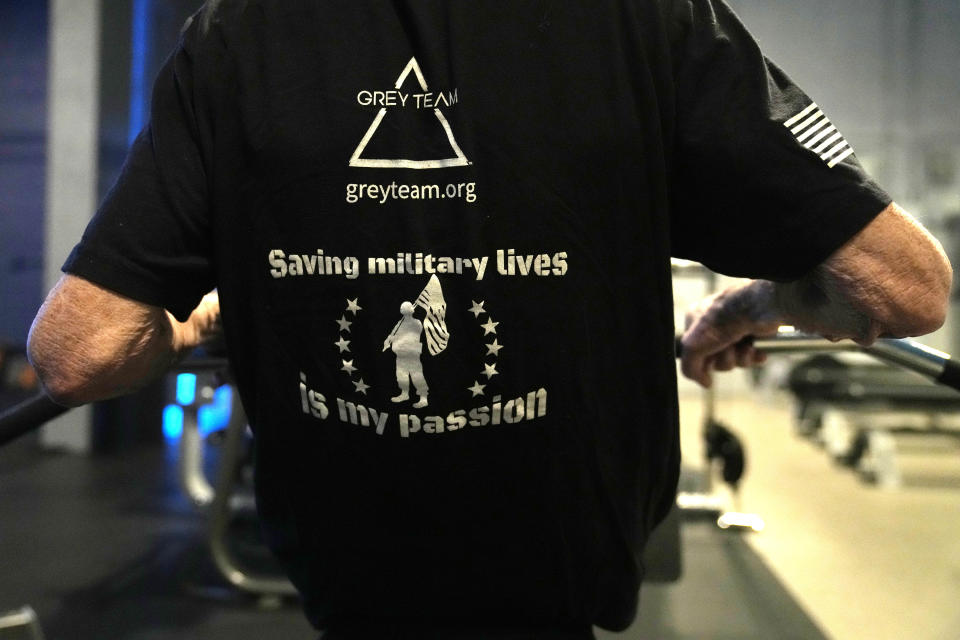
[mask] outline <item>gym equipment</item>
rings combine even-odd
[[[732,429],[717,420],[715,415],[716,401],[715,388],[702,390],[704,416],[701,423],[701,435],[704,445],[704,471],[693,490],[685,490],[682,486],[677,496],[677,506],[685,517],[704,517],[714,519],[721,529],[736,531],[762,531],[765,522],[758,515],[742,512],[739,486],[746,469],[746,450],[740,439]],[[715,293],[717,286],[717,274],[699,263],[672,258],[671,265],[674,276],[695,276],[703,279],[707,294]],[[731,492],[729,498],[717,492],[714,487],[714,477],[718,473]],[[681,347],[679,335],[676,339],[676,353],[679,358]]]
[[[0,414],[0,446],[4,446],[10,442],[32,431],[69,410],[68,408],[55,403],[42,392],[35,396],[23,401]]]
[[[209,524],[208,541],[212,557],[222,576],[235,588],[260,597],[262,606],[278,605],[281,598],[297,596],[297,592],[291,583],[277,571],[268,574],[263,568],[253,568],[242,561],[230,541],[235,521],[245,521],[249,528],[256,528],[256,513],[252,490],[244,486],[244,470],[249,462],[249,443],[247,422],[239,402],[234,400],[229,423],[220,435],[220,458],[214,487],[209,484],[203,470],[205,444],[200,434],[198,414],[205,401],[214,398],[213,389],[226,382],[227,361],[222,360],[205,363],[202,368],[190,364],[180,369],[198,374],[198,400],[184,408],[183,433],[180,440],[180,471],[181,485],[196,505],[209,508]]]
[[[233,420],[224,432],[219,470],[212,493],[205,477],[201,479],[204,458],[196,420],[201,402],[184,414],[183,461],[181,473],[185,490],[197,504],[209,509],[211,518],[209,542],[216,565],[230,584],[243,591],[273,598],[291,595],[295,592],[286,579],[254,570],[241,564],[229,543],[230,523],[246,499],[234,497],[245,458],[247,426],[244,419]],[[850,341],[833,342],[814,336],[783,330],[775,338],[754,340],[754,346],[768,353],[795,353],[861,351],[919,373],[955,388],[960,387],[960,366],[947,355],[910,340],[882,339],[871,347],[862,347]],[[704,427],[709,460],[722,463],[721,474],[733,487],[740,481],[745,464],[743,448],[731,430],[711,419]],[[0,415],[0,444],[4,444],[66,411],[43,396],[38,396]],[[679,578],[680,569],[679,534],[675,510],[651,540],[647,556],[654,559],[650,564],[667,560],[663,574],[667,580]],[[718,517],[718,526],[734,529],[755,528],[758,522],[749,514],[732,511]],[[225,359],[187,361],[179,370],[206,375],[225,369]],[[653,549],[657,535],[666,535],[669,544],[664,553]],[[196,396],[208,400],[213,395],[202,391]],[[679,512],[685,507],[678,498]],[[656,580],[656,570],[648,576]]]
[[[960,365],[947,354],[910,339],[880,339],[870,346],[862,346],[850,340],[833,341],[796,331],[791,327],[782,327],[775,337],[753,339],[753,347],[768,354],[835,354],[843,352],[863,353],[896,367],[874,370],[872,384],[868,375],[849,375],[843,365],[828,357],[821,355],[812,360],[815,364],[797,372],[792,384],[809,403],[799,411],[801,428],[807,431],[825,430],[828,449],[849,464],[860,462],[865,471],[881,486],[896,487],[900,481],[891,430],[867,430],[861,433],[836,433],[843,429],[834,413],[831,420],[823,420],[825,415],[821,407],[811,405],[813,398],[851,401],[863,408],[871,402],[887,411],[893,402],[907,408],[922,407],[929,412],[960,408]],[[677,504],[689,513],[714,513],[722,509],[710,494],[680,493]],[[718,526],[744,529],[760,523],[750,515],[733,512],[718,516]],[[903,369],[944,386],[919,385],[913,376],[905,375]],[[709,411],[705,433],[709,461],[711,450],[709,437],[713,413]],[[676,342],[677,356],[681,354],[682,347],[679,336]],[[833,443],[845,441],[843,446]],[[739,464],[734,455],[733,464]]]
[[[960,440],[960,392],[943,385],[935,385],[915,373],[855,354],[820,354],[799,363],[791,371],[787,385],[796,400],[796,432],[819,443],[831,457],[841,464],[857,469],[864,477],[885,488],[895,488],[903,484],[898,459],[898,441],[903,444],[905,436],[938,444],[937,449],[952,454]]]
[[[30,606],[25,606],[17,610],[4,613],[0,613],[0,637],[4,640],[44,640],[44,636],[35,612]]]
[[[256,513],[252,494],[246,482],[250,440],[246,420],[239,402],[235,401],[227,427],[204,438],[200,431],[199,413],[214,399],[214,390],[229,380],[228,363],[224,358],[191,358],[182,363],[171,373],[196,375],[194,389],[187,402],[180,405],[183,411],[182,431],[179,441],[179,478],[181,487],[194,505],[208,513],[209,521],[207,540],[215,566],[226,581],[240,591],[257,596],[262,607],[275,607],[283,598],[297,596],[296,590],[271,562],[263,560],[268,554],[256,535]],[[678,580],[682,572],[678,513],[675,508],[651,534],[644,561],[647,582],[672,582]],[[50,401],[46,396],[40,395],[0,415],[0,446],[38,427],[68,410]],[[208,480],[204,470],[212,446],[218,446],[219,459],[214,484]]]
[[[917,373],[931,380],[960,391],[960,364],[951,359],[950,355],[911,339],[879,339],[870,346],[862,346],[850,340],[831,341],[821,337],[797,331],[790,327],[782,327],[777,335],[769,338],[760,338],[753,340],[754,347],[769,354],[842,352],[859,352],[866,353],[875,358]]]
[[[702,479],[695,491],[679,491],[677,497],[677,506],[686,517],[707,517],[716,519],[717,527],[734,531],[760,531],[765,527],[761,517],[741,510],[739,488],[746,469],[746,454],[744,445],[734,431],[714,417],[715,393],[712,388],[705,390],[705,416],[702,423],[706,469]],[[727,499],[714,491],[713,478],[717,472],[729,488],[732,498],[732,509],[727,508]]]
[[[199,413],[215,398],[215,389],[230,382],[229,368],[226,358],[189,359],[175,369],[178,374],[188,373],[196,376],[196,390],[183,408],[183,429],[179,442],[179,476],[182,489],[196,506],[209,511],[208,545],[216,567],[225,580],[235,588],[259,597],[261,606],[271,608],[279,605],[283,597],[297,596],[295,588],[279,571],[259,539],[255,502],[249,482],[244,482],[249,463],[249,445],[248,426],[242,408],[234,393],[230,420],[223,430],[209,434],[205,440],[200,430]],[[219,445],[219,463],[216,474],[215,485],[211,485],[204,472],[207,448],[215,439]],[[255,567],[242,560],[233,540],[243,542],[248,555],[258,556]]]
[[[231,544],[237,537],[233,524],[238,520],[256,518],[253,496],[246,490],[244,479],[249,441],[246,421],[239,403],[235,404],[231,420],[221,435],[219,464],[214,487],[210,487],[203,470],[205,443],[199,432],[198,412],[206,400],[213,397],[212,388],[220,383],[216,375],[211,377],[208,364],[206,372],[194,367],[187,369],[198,375],[196,402],[184,408],[183,433],[180,440],[180,484],[196,505],[210,509],[210,524],[208,542],[214,562],[224,578],[237,589],[257,596],[263,606],[273,606],[282,598],[296,596],[297,592],[291,583],[277,571],[269,572],[244,562]],[[680,545],[680,515],[677,509],[673,509],[650,535],[644,557],[646,582],[676,582],[682,575],[682,555]]]

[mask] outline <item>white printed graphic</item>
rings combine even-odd
[[[443,93],[436,94],[428,93],[428,85],[414,56],[408,63],[396,81],[394,92],[376,92],[364,91],[360,92],[364,104],[379,104],[383,105],[357,147],[349,161],[349,166],[368,168],[388,168],[433,169],[460,166],[466,166],[471,164],[462,151],[456,141],[452,129],[441,111],[436,105],[443,104],[449,106],[456,98],[455,92],[445,97]],[[453,153],[452,157],[428,160],[419,160],[396,158],[366,158],[362,157],[367,146],[376,133],[388,111],[387,105],[404,108],[409,101],[412,108],[432,108],[439,125],[443,128]],[[400,92],[401,88],[411,71],[415,74],[416,78],[423,93],[417,94],[407,94]]]
[[[500,350],[504,348],[498,341],[496,328],[500,323],[494,321],[485,308],[485,301],[472,301],[472,306],[467,310],[473,314],[480,327],[484,332],[483,336],[494,335],[493,342],[484,344],[487,348],[485,356],[492,356],[495,362],[483,362],[484,369],[479,376],[486,376],[486,384],[481,384],[479,377],[472,386],[466,389],[471,392],[471,397],[483,396],[492,377],[499,374],[496,368]],[[487,314],[487,322],[480,324],[480,316]]]
[[[813,103],[788,120],[784,124],[804,147],[816,153],[832,168],[855,152],[852,148],[817,105]]]
[[[350,334],[353,321],[347,320],[347,313],[351,314],[355,318],[362,308],[358,303],[358,298],[347,300],[344,312],[336,322],[339,332],[339,340],[333,343],[341,356],[341,365],[340,370],[345,372],[354,386],[355,392],[366,395],[371,386],[365,383],[362,377],[357,380],[353,380],[353,374],[359,371],[358,367],[354,364],[355,359],[347,360],[345,355],[351,352],[350,346],[351,340],[346,339],[345,334]]]
[[[438,277],[433,274],[417,300],[416,305],[426,310],[424,325],[427,337],[428,348],[431,355],[437,355],[445,349],[449,340],[449,334],[445,322],[446,304]]]
[[[383,350],[391,349],[396,356],[396,375],[400,393],[390,399],[395,403],[408,400],[411,380],[419,398],[417,402],[413,404],[413,408],[421,408],[427,406],[429,389],[424,376],[421,358],[422,350],[421,335],[423,331],[423,324],[413,316],[414,306],[411,302],[405,301],[400,308],[402,318],[385,341]]]
[[[368,430],[378,436],[393,434],[402,440],[522,424],[541,420],[547,416],[548,392],[545,386],[534,386],[517,395],[504,395],[499,389],[499,356],[504,347],[498,334],[501,323],[491,317],[485,301],[472,300],[472,306],[456,306],[464,315],[471,314],[486,350],[478,349],[482,367],[469,387],[467,380],[457,377],[454,386],[469,392],[469,399],[451,406],[452,398],[441,398],[440,402],[429,403],[427,382],[424,374],[423,343],[426,342],[428,355],[437,355],[446,350],[450,336],[445,320],[446,300],[437,275],[433,273],[415,301],[405,301],[400,304],[401,318],[384,342],[383,351],[392,350],[400,393],[391,398],[394,405],[410,400],[414,394],[420,397],[408,408],[391,409],[378,404],[379,393],[367,394],[373,388],[361,377],[356,353],[354,340],[364,343],[363,321],[358,317],[364,308],[357,298],[347,300],[335,323],[338,329],[338,340],[332,342],[340,368],[352,383],[355,393],[353,400],[319,387],[303,369],[298,373],[299,410],[317,421],[335,421],[341,424]],[[458,366],[461,361],[439,359],[439,368]],[[416,317],[419,308],[424,310],[423,321]],[[461,346],[471,344],[470,339],[456,343]],[[432,408],[437,404],[448,405],[441,409]]]
[[[446,305],[438,277],[434,274],[416,300],[416,304],[406,301],[401,304],[400,310],[402,317],[385,340],[383,350],[391,349],[396,356],[396,375],[400,393],[390,399],[395,403],[409,400],[411,381],[419,398],[413,407],[420,408],[427,406],[429,389],[423,373],[421,356],[422,352],[421,335],[426,332],[428,351],[434,357],[445,349],[450,338],[445,321]],[[423,323],[412,315],[418,306],[427,312]]]

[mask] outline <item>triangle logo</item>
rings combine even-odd
[[[368,145],[376,134],[387,113],[387,107],[383,106],[379,111],[348,162],[350,167],[378,168],[434,169],[461,166],[467,166],[471,164],[462,151],[456,141],[451,127],[439,108],[433,107],[434,115],[445,134],[452,153],[450,157],[435,159],[377,158],[366,158],[362,157]],[[403,70],[393,86],[399,90],[412,72],[424,93],[428,90],[428,85],[416,60],[413,56]]]

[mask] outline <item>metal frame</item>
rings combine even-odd
[[[755,348],[769,354],[807,353],[855,351],[866,353],[878,359],[915,372],[959,390],[958,386],[947,382],[942,379],[948,368],[959,366],[951,360],[950,355],[909,339],[879,339],[870,346],[861,345],[849,340],[834,341],[782,327],[777,336],[769,338],[759,338],[754,341]]]
[[[185,412],[184,436],[181,441],[181,480],[185,490],[197,506],[210,508],[209,544],[217,568],[229,583],[243,591],[263,596],[296,596],[297,590],[286,578],[259,574],[246,568],[232,552],[227,543],[235,480],[241,464],[246,424],[244,420],[232,420],[226,431],[215,487],[211,487],[203,474],[203,445],[196,419],[198,406],[194,405]],[[889,339],[878,340],[873,346],[865,347],[848,340],[833,342],[816,336],[784,330],[775,337],[754,340],[755,348],[770,354],[857,351],[863,351],[877,358],[917,372],[938,380],[951,363],[948,355],[911,340]],[[719,513],[718,525],[723,528],[760,530],[763,525],[762,519],[752,514],[733,512],[722,513],[717,503],[708,506]],[[713,393],[708,392],[703,396],[708,415],[712,415],[715,399]],[[191,370],[211,370],[209,365],[194,365]],[[679,505],[689,511],[692,505]]]
[[[258,574],[245,568],[229,548],[226,541],[231,514],[231,498],[237,472],[242,461],[241,454],[246,427],[245,421],[232,420],[227,430],[215,487],[214,498],[210,506],[211,514],[209,537],[210,546],[216,566],[225,578],[238,589],[263,596],[294,596],[298,594],[292,583],[284,577],[278,577]]]
[[[17,637],[30,638],[30,640],[44,640],[44,636],[36,613],[32,607],[25,606],[17,610],[0,614],[0,637],[5,637],[9,634],[13,634]],[[21,632],[26,632],[29,636],[24,636]]]
[[[783,330],[776,337],[755,340],[754,347],[771,354],[861,352],[884,362],[912,371],[956,390],[960,390],[957,376],[948,374],[956,371],[959,365],[947,354],[910,339],[881,339],[868,346],[861,345],[848,340],[835,342],[795,331]],[[861,470],[865,471],[880,488],[894,489],[902,486],[902,478],[897,457],[897,446],[891,431],[883,428],[865,429],[866,445]],[[845,455],[841,442],[852,438],[851,426],[835,423],[844,419],[841,413],[830,413],[833,419],[823,426],[825,433],[821,436],[828,451],[835,456]],[[933,433],[937,431],[931,430],[916,433]],[[896,430],[907,434],[912,430]]]
[[[179,474],[181,487],[195,505],[209,511],[208,543],[216,568],[230,584],[243,591],[262,596],[274,597],[298,595],[295,587],[284,577],[259,574],[245,567],[230,549],[227,541],[234,502],[233,497],[236,477],[241,465],[245,433],[247,428],[246,420],[231,420],[225,432],[220,461],[214,485],[210,484],[204,472],[204,450],[206,446],[200,433],[197,417],[202,400],[213,398],[213,379],[219,372],[227,370],[228,362],[224,359],[186,360],[177,371],[198,374],[196,402],[184,408],[184,424],[179,446],[180,457]],[[199,374],[206,374],[201,380]]]

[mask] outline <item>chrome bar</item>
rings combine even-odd
[[[179,454],[179,475],[181,487],[185,493],[197,507],[206,507],[214,500],[214,490],[204,474],[203,466],[204,460],[204,445],[198,424],[198,407],[195,403],[190,406],[184,408],[184,416],[183,431],[180,439]]]
[[[781,331],[777,336],[769,338],[759,338],[754,341],[754,345],[758,350],[771,354],[818,352],[841,352],[846,351],[863,352],[882,360],[935,379],[941,378],[950,359],[950,355],[909,339],[879,339],[871,346],[862,346],[850,340],[831,341],[819,336],[792,331]]]
[[[216,484],[214,499],[211,505],[211,518],[209,536],[211,550],[215,564],[223,576],[233,585],[242,590],[263,596],[292,596],[298,594],[293,585],[285,578],[255,574],[242,566],[227,544],[229,522],[231,518],[231,498],[235,485],[238,468],[241,463],[241,454],[246,426],[245,420],[231,420],[223,446]]]
[[[21,638],[33,640],[43,640],[44,636],[36,613],[31,606],[25,606],[17,610],[3,613],[0,613],[0,637]],[[19,632],[26,632],[30,635],[25,635]]]
[[[950,355],[931,348],[921,343],[906,339],[881,339],[871,346],[863,349],[868,353],[878,358],[903,367],[938,380],[943,374],[950,360]]]
[[[765,353],[772,354],[806,353],[813,352],[831,352],[854,351],[860,350],[860,346],[849,340],[831,341],[819,336],[797,332],[782,332],[774,337],[754,339],[753,344],[755,348]]]
[[[707,273],[709,270],[704,266],[697,262],[675,258],[671,258],[671,270],[674,275],[685,275],[689,274],[696,275],[701,275]]]

